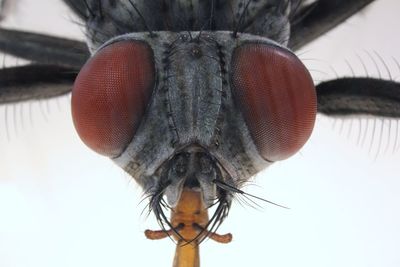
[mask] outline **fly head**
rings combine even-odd
[[[137,181],[153,199],[152,203],[161,203],[165,195],[169,206],[176,207],[184,187],[201,191],[202,200],[208,208],[217,202],[224,206],[218,213],[225,214],[229,208],[232,197],[249,178],[276,161],[283,160],[294,154],[304,145],[312,131],[316,114],[316,95],[310,74],[298,58],[282,45],[267,38],[246,34],[235,36],[230,32],[173,32],[134,33],[119,36],[102,45],[83,68],[77,78],[72,95],[72,112],[76,128],[82,140],[95,151],[111,158]],[[162,207],[152,205],[156,212]]]

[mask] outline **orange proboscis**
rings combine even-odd
[[[173,228],[167,231],[160,230],[158,231],[146,230],[145,234],[148,239],[156,240],[164,238],[171,235],[177,242],[176,250],[173,265],[173,267],[200,267],[199,248],[199,240],[206,236],[215,241],[221,243],[229,243],[232,239],[232,235],[230,234],[221,235],[209,232],[205,229],[209,220],[208,215],[208,211],[202,200],[201,192],[185,187],[182,192],[180,199],[176,207],[171,210],[171,224]]]

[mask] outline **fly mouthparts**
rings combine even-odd
[[[225,243],[223,244],[229,243],[231,242],[233,237],[231,233],[223,234],[223,235],[211,232],[197,224],[193,224],[193,228],[198,229],[207,237],[219,243]],[[163,239],[170,236],[174,236],[175,233],[180,230],[178,226],[177,228],[168,230],[151,230],[147,229],[144,233],[147,239],[154,240],[158,240]],[[190,243],[196,240],[190,240],[192,241],[184,240]]]
[[[219,243],[225,243],[223,244],[229,243],[231,242],[233,237],[231,233],[229,233],[221,235],[214,232],[211,232],[206,229],[198,224],[194,223],[193,226],[193,228],[195,228],[199,230],[207,237]]]

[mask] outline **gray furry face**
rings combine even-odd
[[[188,152],[195,148],[208,156],[216,164],[212,166],[223,181],[231,180],[233,184],[238,185],[271,164],[259,155],[242,116],[233,98],[229,73],[232,54],[235,48],[246,42],[255,42],[277,46],[279,45],[265,38],[244,35],[239,38],[233,38],[231,32],[192,32],[192,38],[186,33],[157,32],[157,37],[149,37],[147,33],[128,34],[111,40],[107,45],[124,40],[146,41],[152,48],[155,59],[157,84],[155,88],[145,116],[132,141],[121,155],[113,160],[132,176],[147,191],[151,191],[160,184],[170,179],[164,175],[169,172],[170,165],[169,161],[176,161],[176,155]],[[171,190],[166,190],[170,205],[174,205],[178,199]],[[205,193],[207,199],[216,198],[213,194],[214,190]]]
[[[211,206],[218,200],[220,209],[217,221],[222,221],[227,214],[232,197],[249,178],[273,163],[276,159],[267,157],[269,147],[284,147],[291,131],[298,132],[302,119],[297,118],[295,129],[273,129],[268,123],[257,122],[252,126],[253,116],[258,119],[260,109],[264,110],[266,105],[283,110],[277,118],[270,119],[275,123],[279,116],[287,116],[285,105],[290,105],[298,91],[284,92],[283,101],[257,104],[257,93],[261,97],[267,97],[266,93],[259,91],[262,86],[253,81],[243,87],[255,85],[255,89],[247,89],[250,93],[242,92],[237,88],[248,81],[247,77],[238,79],[234,73],[235,52],[246,46],[257,46],[257,52],[272,58],[277,54],[284,59],[283,74],[290,76],[303,76],[310,81],[310,76],[295,55],[285,47],[289,39],[289,17],[296,1],[265,1],[211,1],[176,1],[167,5],[162,1],[122,1],[116,6],[113,1],[92,2],[87,22],[88,44],[95,60],[97,55],[116,44],[126,43],[143,45],[152,57],[148,59],[154,67],[154,76],[151,88],[146,89],[150,97],[139,104],[145,108],[130,140],[110,158],[133,177],[151,197],[151,207],[160,221],[167,221],[161,217],[160,197],[165,196],[170,206],[174,208],[179,200],[183,187],[201,188],[204,204]],[[296,79],[286,78],[280,73],[274,73],[274,58],[269,62],[264,62],[260,68],[269,69],[278,80],[290,83],[292,88],[297,86]],[[312,98],[308,107],[300,112],[312,110],[311,125],[315,119],[315,90],[311,81]],[[246,59],[240,60],[248,76],[252,76],[253,63]],[[266,134],[272,135],[275,130],[279,133],[276,141],[262,140]],[[293,60],[300,66],[302,74],[298,74],[289,67]],[[246,108],[241,99],[251,98],[256,107]],[[295,139],[294,147],[305,144]],[[273,83],[274,77],[269,77],[267,83]],[[279,90],[287,85],[277,84]],[[251,61],[259,61],[256,55]],[[171,14],[182,14],[179,18]],[[145,22],[144,17],[153,18]],[[255,49],[249,48],[249,55]],[[264,80],[264,74],[258,78]]]
[[[146,61],[154,65],[154,77],[148,77],[153,81],[147,90],[151,96],[146,100],[142,100],[139,105],[145,107],[133,136],[118,149],[121,153],[108,155],[140,184],[147,193],[158,195],[161,191],[166,197],[170,206],[174,207],[178,202],[183,186],[200,187],[203,195],[203,200],[209,207],[222,194],[216,189],[219,182],[237,189],[252,176],[268,166],[276,159],[269,150],[284,150],[292,135],[291,131],[299,132],[303,130],[289,125],[301,124],[300,128],[308,128],[307,123],[298,118],[288,124],[282,114],[289,117],[297,113],[307,113],[312,108],[312,126],[315,119],[315,90],[311,82],[312,98],[311,104],[306,109],[299,112],[294,108],[288,108],[283,105],[300,106],[292,100],[296,93],[304,94],[300,79],[300,85],[295,78],[285,78],[281,73],[265,75],[265,69],[279,69],[279,61],[274,54],[282,54],[285,62],[282,71],[289,76],[309,76],[307,71],[300,75],[290,70],[292,62],[286,62],[287,58],[298,59],[295,55],[281,45],[267,38],[246,34],[233,35],[232,32],[220,31],[204,32],[170,32],[130,33],[112,39],[100,47],[93,57],[95,63],[97,54],[102,55],[104,50],[111,51],[117,46],[133,46],[148,47],[150,57]],[[251,47],[249,51],[256,51],[257,58],[237,60],[237,55],[245,47]],[[259,52],[260,48],[273,51],[266,56],[273,58],[258,66],[256,61],[265,54]],[[80,75],[77,79],[76,88],[73,94],[73,111],[81,82],[84,88],[87,83],[81,81]],[[285,112],[266,124],[263,122],[277,109]],[[248,84],[249,77],[256,77],[260,71],[252,68],[253,63],[262,69],[260,77],[254,79]],[[247,67],[235,73],[236,66],[235,60]],[[276,78],[278,89],[266,89]],[[117,86],[107,94],[120,94]],[[272,102],[261,101],[261,107],[258,98],[272,98]],[[117,71],[110,78],[125,76],[126,71],[119,75]],[[243,106],[247,99],[253,99],[246,105],[256,106],[248,108]],[[281,124],[283,129],[275,129],[273,124]],[[287,93],[287,86],[292,87],[292,93]],[[135,61],[135,57],[128,59],[122,58],[122,61],[130,60]],[[107,98],[99,100],[108,102],[113,101]],[[268,75],[266,84],[257,80],[264,80]],[[111,117],[120,116],[112,111]],[[276,140],[269,135],[281,136]],[[272,139],[273,144],[262,139]],[[285,95],[280,101],[276,96]],[[108,72],[99,76],[109,76]],[[305,70],[304,66],[300,63],[300,68]],[[87,66],[81,72],[86,73]],[[116,60],[112,57],[106,60]]]

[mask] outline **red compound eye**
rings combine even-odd
[[[263,44],[245,44],[235,50],[232,60],[232,81],[235,100],[241,110],[253,140],[261,156],[268,161],[276,161],[286,159],[295,153],[305,144],[312,132],[316,116],[316,92],[309,72],[297,57],[284,49]]]
[[[80,137],[86,145],[98,153],[111,157],[117,156],[123,151],[133,138],[148,105],[154,86],[155,76],[153,52],[146,43],[134,41],[120,41],[103,48],[86,63],[76,78],[72,92],[72,115],[75,127]]]

